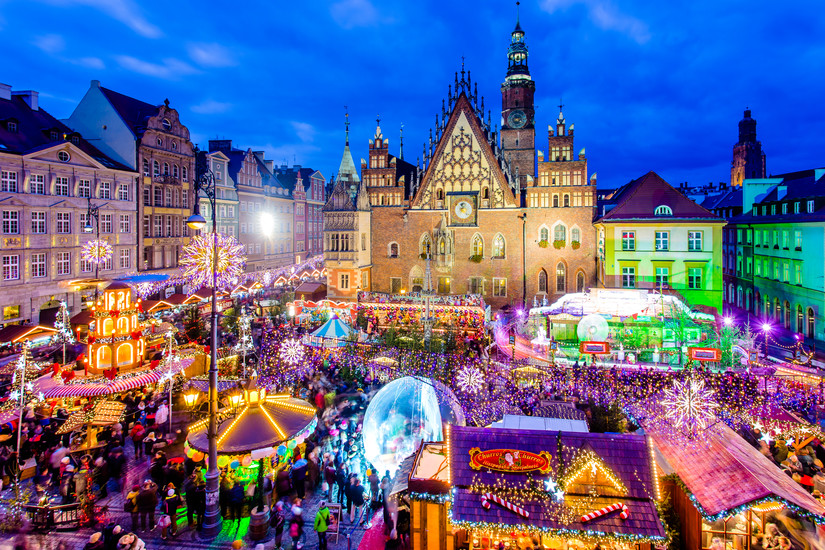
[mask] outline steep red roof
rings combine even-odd
[[[600,221],[632,220],[693,219],[712,220],[722,222],[723,220],[708,210],[697,204],[671,186],[657,174],[651,171],[617,190],[612,200],[616,205],[601,217]],[[673,215],[655,215],[655,210],[660,206],[668,206],[671,210]]]

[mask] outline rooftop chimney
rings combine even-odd
[[[31,90],[24,90],[20,91],[13,91],[11,95],[21,97],[26,104],[33,110],[35,111],[39,110],[38,103],[39,92]]]
[[[11,85],[5,84],[0,83],[0,99],[9,100],[11,99]]]

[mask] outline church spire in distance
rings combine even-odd
[[[517,10],[517,20],[516,25],[511,34],[511,42],[508,51],[508,63],[507,80],[522,79],[530,79],[530,75],[527,61],[528,55],[528,50],[524,40],[525,34],[520,25],[520,2],[516,2]]]

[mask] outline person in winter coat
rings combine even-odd
[[[105,550],[103,535],[101,532],[96,532],[91,535],[88,543],[84,546],[84,550]]]
[[[336,483],[338,487],[338,497],[337,499],[339,504],[344,504],[344,499],[349,483],[349,479],[346,464],[341,463],[336,470]]]
[[[62,500],[63,504],[69,504],[75,501],[75,489],[74,472],[75,468],[72,464],[68,464],[65,468],[60,481],[60,492],[62,496]]]
[[[131,514],[132,531],[138,531],[139,514],[137,506],[137,497],[140,492],[140,485],[135,484],[127,494],[125,499],[124,510]]]
[[[323,476],[324,474],[324,480],[327,485],[327,491],[325,495],[324,495],[327,500],[332,500],[333,488],[336,482],[336,471],[331,459],[326,462],[324,469]]]
[[[291,476],[292,484],[296,491],[297,497],[303,499],[305,496],[305,484],[307,476],[307,462],[305,459],[302,466],[295,468],[294,466],[291,472]]]
[[[141,530],[147,530],[147,518],[150,531],[155,528],[155,510],[158,504],[157,485],[150,480],[146,480],[136,499],[137,508],[140,516]]]
[[[165,469],[167,465],[167,459],[165,453],[159,452],[155,454],[150,466],[149,472],[152,479],[159,487],[164,487],[166,484],[166,473]]]
[[[314,525],[314,529],[318,535],[319,543],[318,550],[327,550],[327,539],[326,537],[329,526],[333,519],[329,509],[325,501],[321,501],[320,506],[315,518]]]
[[[132,533],[128,533],[120,538],[118,542],[118,550],[145,550],[145,544],[143,540],[139,538],[136,534]]]
[[[157,440],[155,436],[155,432],[149,432],[143,440],[144,453],[146,457],[151,457],[152,455],[154,445]]]
[[[229,492],[228,497],[228,506],[230,513],[230,518],[232,521],[236,520],[240,522],[242,515],[244,500],[244,496],[245,496],[243,487],[240,482],[236,480]]]
[[[136,459],[142,458],[144,446],[143,441],[146,434],[144,426],[139,422],[137,422],[130,431],[129,435],[134,445],[134,455]]]
[[[271,527],[274,528],[275,534],[275,550],[281,550],[282,546],[281,547],[283,533],[286,521],[286,513],[283,501],[278,501],[275,506],[275,509],[271,517],[270,522]]]
[[[170,533],[171,536],[176,536],[177,516],[178,509],[181,504],[181,499],[174,489],[170,488],[167,492],[164,502],[165,513],[171,518]]]
[[[104,540],[104,550],[117,550],[118,542],[123,534],[123,528],[119,525],[111,521],[103,530]]]
[[[186,478],[183,484],[183,491],[184,493],[187,511],[187,523],[190,530],[196,527],[194,520],[195,516],[195,503],[196,493],[195,495],[196,477],[194,473]]]
[[[156,429],[162,434],[167,426],[168,416],[168,408],[165,402],[161,402],[156,411],[155,416]]]

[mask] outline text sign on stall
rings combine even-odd
[[[609,343],[605,342],[585,341],[580,342],[580,353],[585,354],[606,354],[610,353],[610,348]]]
[[[717,362],[721,361],[721,350],[714,348],[688,347],[689,358],[692,360],[703,361]]]
[[[486,469],[510,473],[523,473],[537,470],[543,474],[549,473],[551,469],[551,457],[546,451],[542,451],[538,454],[529,451],[508,449],[494,449],[482,451],[478,447],[470,449],[470,467],[475,470]]]

